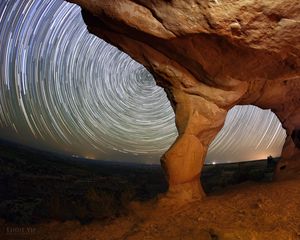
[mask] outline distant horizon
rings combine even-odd
[[[108,163],[114,164],[112,163],[128,164],[149,165],[161,165],[160,162],[155,162],[135,161],[114,160],[104,159],[95,159],[87,158],[84,156],[80,156],[75,154],[63,152],[58,152],[53,150],[37,148],[33,146],[14,141],[6,139],[0,138],[0,145],[3,145],[3,143],[13,145],[17,145],[21,147],[25,147],[32,150],[47,153],[53,154],[61,157],[65,157],[74,159],[85,160],[96,162],[104,162],[110,164]],[[236,161],[216,162],[205,162],[204,165],[210,165],[227,164],[242,163],[247,162],[260,161],[267,160],[268,157],[259,159],[244,160]],[[272,158],[276,160],[281,158],[281,156],[274,156],[270,155],[268,156],[272,156]]]

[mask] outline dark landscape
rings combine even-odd
[[[33,224],[55,220],[63,221],[72,220],[77,220],[82,224],[87,224],[94,220],[107,221],[127,214],[130,201],[140,201],[155,200],[160,194],[167,191],[167,183],[160,165],[151,165],[128,163],[98,161],[65,156],[39,150],[13,143],[0,141],[0,216],[5,224]],[[218,194],[228,187],[248,181],[267,182],[271,181],[275,164],[278,159],[263,160],[225,164],[205,165],[201,178],[203,187],[208,195]]]

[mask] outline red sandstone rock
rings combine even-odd
[[[166,171],[170,185],[169,195],[181,199],[189,199],[203,195],[198,181],[208,146],[222,127],[228,110],[236,104],[252,104],[264,109],[271,109],[279,118],[287,132],[287,138],[282,153],[283,159],[277,167],[276,178],[283,179],[300,173],[300,109],[300,1],[296,0],[148,0],[70,0],[83,8],[82,14],[90,32],[121,49],[146,67],[153,75],[157,83],[165,89],[175,111],[179,137],[162,158],[162,164]]]

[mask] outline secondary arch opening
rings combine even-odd
[[[228,113],[223,127],[209,147],[208,154],[206,160],[206,164],[219,163],[226,163],[248,161],[265,159],[269,156],[278,157],[281,155],[282,148],[286,137],[286,132],[276,115],[270,110],[264,110],[258,107],[251,105],[239,105],[232,108]]]
[[[286,136],[286,132],[276,115],[270,110],[264,110],[258,107],[251,105],[239,105],[232,108],[228,113],[223,127],[211,144],[209,148],[204,168],[203,167],[201,178],[203,186],[206,192],[211,192],[220,188],[250,180],[251,181],[268,181],[272,179],[276,162],[280,159],[282,149]]]

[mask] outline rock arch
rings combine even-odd
[[[157,83],[165,89],[174,109],[179,136],[162,158],[162,164],[167,173],[169,184],[169,197],[184,200],[202,197],[203,193],[198,180],[208,146],[223,125],[228,109],[237,104],[251,104],[264,109],[271,109],[278,117],[287,131],[287,138],[282,152],[283,160],[278,166],[276,172],[277,180],[300,174],[300,150],[297,142],[300,125],[299,97],[300,83],[300,4],[299,0],[267,1],[255,1],[225,0],[221,1],[177,0],[168,1],[122,0],[103,1],[81,0],[70,0],[82,6],[82,14],[90,32],[121,49],[146,67],[153,75]]]

